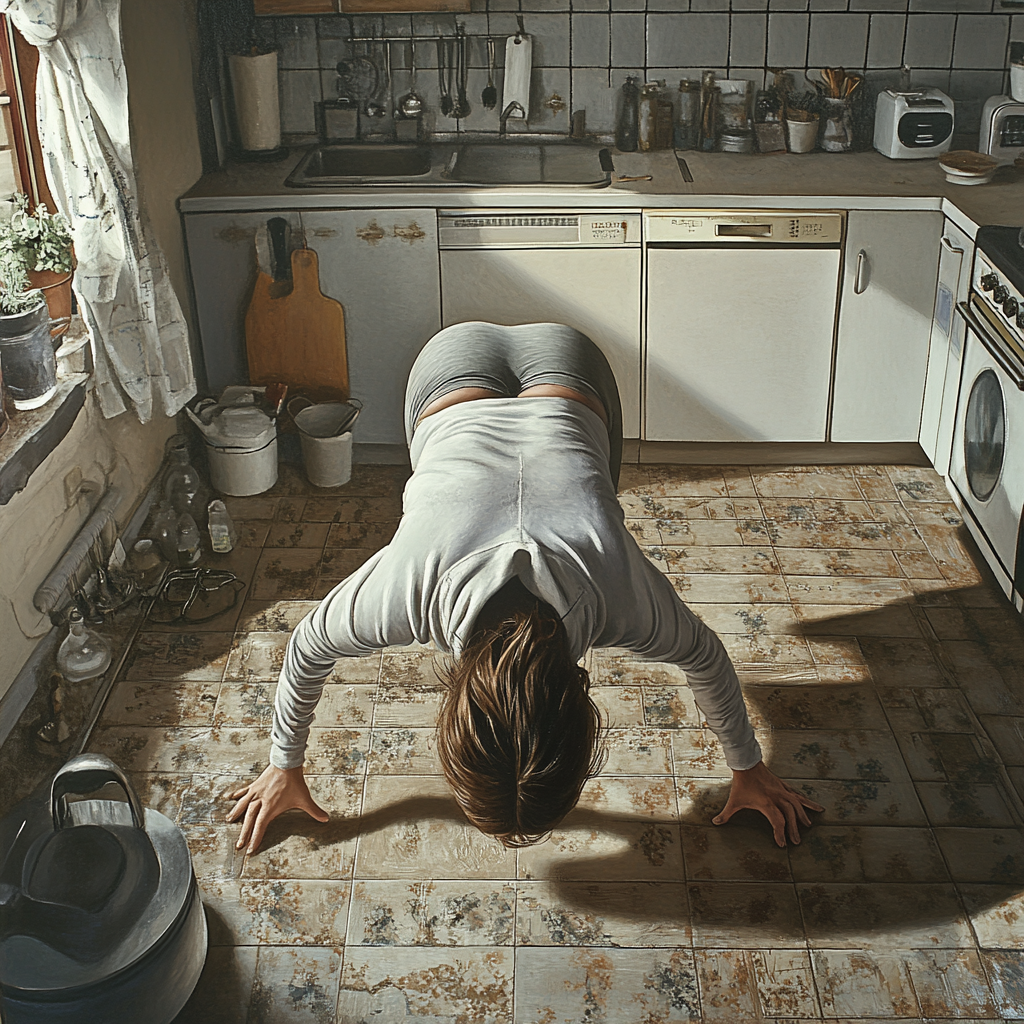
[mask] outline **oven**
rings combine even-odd
[[[1024,250],[1020,228],[980,228],[969,300],[957,304],[957,313],[965,325],[964,349],[949,475],[969,528],[1005,593],[1020,611],[1024,608]]]

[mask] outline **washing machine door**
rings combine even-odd
[[[959,398],[951,459],[951,477],[966,506],[968,525],[1005,591],[1010,593],[1017,558],[1018,534],[1024,497],[1024,396],[1004,367],[1005,355],[994,354],[980,332],[985,326],[968,319]]]

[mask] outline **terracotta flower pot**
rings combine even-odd
[[[51,319],[63,321],[51,330],[51,337],[56,339],[64,335],[69,328],[72,309],[72,293],[71,284],[74,271],[62,272],[47,271],[28,271],[28,279],[31,287],[42,290]]]

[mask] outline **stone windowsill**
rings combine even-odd
[[[38,410],[16,411],[8,401],[8,429],[0,439],[0,507],[7,504],[16,493],[24,489],[33,473],[48,455],[54,451],[68,434],[83,406],[91,378],[91,355],[89,351],[87,331],[81,317],[75,317],[58,350],[58,389],[54,397]]]

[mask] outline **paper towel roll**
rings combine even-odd
[[[532,68],[532,38],[525,34],[518,34],[507,39],[506,46],[506,55],[503,84],[502,110],[506,110],[509,103],[515,101],[521,104],[524,112],[512,111],[510,117],[528,120],[530,109],[530,88]]]
[[[275,51],[257,56],[231,55],[229,59],[234,99],[242,149],[248,151],[273,150],[280,146],[281,137],[278,81],[278,53]]]

